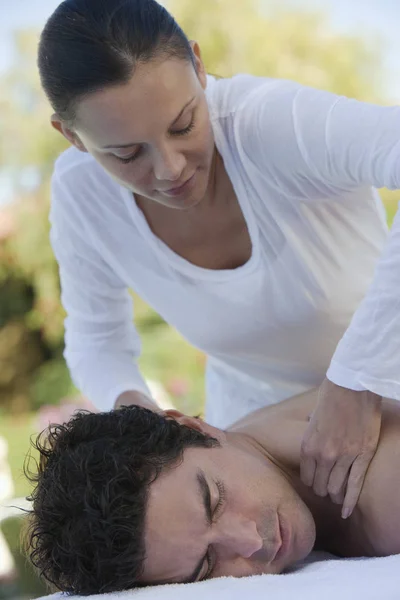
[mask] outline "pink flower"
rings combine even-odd
[[[190,391],[191,387],[190,383],[187,379],[183,378],[174,378],[169,381],[166,385],[167,390],[172,396],[177,397],[182,397],[187,395]]]

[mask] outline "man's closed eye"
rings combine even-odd
[[[225,502],[226,495],[225,486],[221,480],[217,480],[215,483],[218,489],[218,501],[216,505],[212,510],[211,505],[211,496],[209,487],[206,480],[207,490],[204,487],[201,492],[204,493],[203,499],[208,522],[212,525],[221,513]],[[209,546],[209,548],[205,557],[203,563],[207,568],[205,575],[197,581],[202,581],[211,577],[216,562],[216,558],[213,550]]]

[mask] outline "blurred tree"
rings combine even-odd
[[[285,2],[272,1],[267,4],[258,0],[240,0],[232,10],[232,0],[203,0],[195,12],[192,0],[168,0],[164,3],[177,20],[189,38],[199,42],[208,71],[225,77],[244,72],[254,75],[292,79],[304,84],[367,101],[382,101],[379,91],[382,87],[382,53],[379,42],[342,34],[333,34],[327,14],[317,12],[296,11],[285,7]]]
[[[15,169],[21,172],[27,167],[36,169],[39,181],[47,181],[50,175],[55,157],[69,146],[66,141],[50,127],[49,119],[52,111],[41,90],[40,82],[36,64],[38,34],[37,30],[21,30],[14,33],[14,41],[16,52],[16,60],[11,70],[5,74],[1,81],[0,92],[0,165],[6,165],[8,169]]]
[[[64,313],[60,304],[58,273],[48,239],[49,180],[55,157],[68,146],[64,139],[50,127],[49,121],[51,110],[41,90],[36,65],[38,31],[16,31],[15,38],[18,59],[12,69],[0,82],[0,167],[16,175],[18,199],[11,208],[14,224],[3,238],[1,232],[6,215],[0,210],[0,371],[8,364],[8,384],[0,379],[0,406],[7,396],[13,399],[14,409],[26,407],[29,401],[36,406],[46,402],[55,402],[72,388],[62,356]],[[240,0],[232,10],[232,0],[204,0],[194,9],[193,0],[166,0],[165,5],[174,15],[189,37],[199,42],[208,72],[224,76],[245,72],[257,75],[293,79],[306,84],[365,100],[381,103],[382,56],[378,42],[332,33],[328,20],[323,14],[286,11],[282,3],[271,2],[262,13],[258,0]],[[164,383],[186,412],[198,411],[203,399],[202,376],[204,360],[200,352],[190,347],[139,299],[135,297],[136,319],[144,341],[141,362],[145,374]],[[26,181],[26,172],[36,174],[35,184]],[[387,201],[394,206],[393,196],[387,196]],[[20,364],[20,374],[14,363]]]

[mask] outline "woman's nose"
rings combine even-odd
[[[174,183],[179,181],[185,167],[185,160],[182,154],[176,151],[170,146],[159,149],[159,150],[154,153],[154,174],[157,180],[164,183],[166,181]]]
[[[256,523],[251,520],[240,518],[235,519],[229,518],[224,522],[220,519],[218,530],[214,543],[219,545],[220,554],[226,557],[231,556],[239,556],[243,558],[249,558],[263,547],[263,540],[257,530]]]

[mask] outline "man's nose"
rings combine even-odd
[[[257,530],[256,524],[254,521],[240,517],[233,519],[231,518],[225,520],[221,518],[218,524],[218,529],[214,543],[218,545],[221,558],[224,556],[226,558],[235,556],[239,556],[243,558],[249,558],[263,547],[263,540]]]

